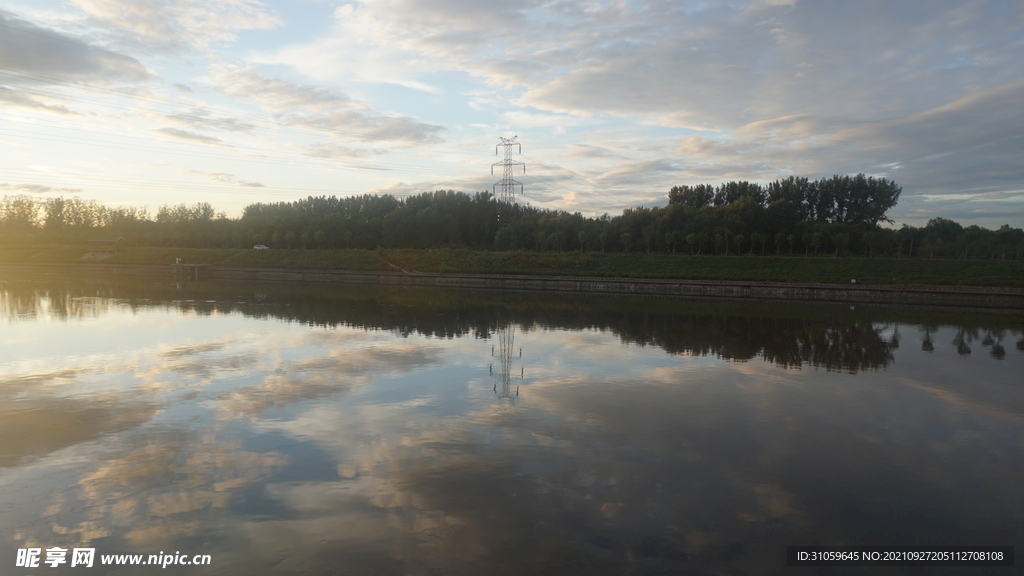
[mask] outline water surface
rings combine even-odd
[[[7,280],[0,292],[0,573],[142,574],[159,567],[14,568],[18,547],[94,547],[99,554],[209,553],[211,566],[166,568],[179,574],[791,574],[784,564],[785,546],[804,544],[1019,545],[1024,518],[1024,325],[1020,316],[920,309],[716,300],[651,299],[299,285],[154,282],[40,278]],[[919,569],[849,569],[805,573],[926,573]]]

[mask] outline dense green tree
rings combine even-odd
[[[76,198],[37,199],[26,196],[5,196],[0,202],[0,243],[44,242],[73,244],[98,235],[124,236],[137,245],[219,247],[247,247],[261,243],[276,248],[404,248],[462,247],[475,249],[573,251],[604,250],[656,252],[675,252],[684,241],[691,254],[702,255],[706,248],[717,254],[744,253],[776,254],[803,248],[805,256],[826,252],[872,256],[923,256],[937,258],[1024,258],[1024,231],[1007,225],[995,231],[937,218],[920,228],[906,226],[894,231],[879,226],[899,197],[900,188],[891,181],[858,175],[811,180],[794,176],[768,183],[728,182],[718,185],[675,186],[669,191],[667,206],[626,208],[619,216],[585,217],[581,214],[513,205],[513,223],[498,226],[497,203],[487,191],[471,194],[449,190],[426,192],[399,199],[389,195],[362,195],[347,197],[309,197],[287,202],[255,203],[245,207],[241,218],[227,218],[208,203],[164,205],[152,216],[144,209],[105,206]]]

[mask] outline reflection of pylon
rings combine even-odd
[[[498,146],[505,147],[503,161],[492,164],[492,176],[494,172],[494,166],[503,166],[503,178],[492,187],[493,194],[498,203],[498,221],[500,225],[511,224],[516,214],[515,207],[515,189],[518,185],[520,194],[523,194],[523,184],[513,179],[513,171],[516,166],[522,166],[525,175],[525,163],[512,160],[512,147],[517,147],[521,155],[521,144],[516,142],[517,136],[507,139],[500,136],[501,144],[496,145],[496,156]]]
[[[497,353],[499,357],[500,369],[499,377],[501,385],[501,390],[499,391],[496,382],[494,386],[494,392],[501,398],[511,399],[515,396],[518,396],[518,385],[514,392],[511,387],[511,377],[514,352],[515,324],[510,323],[497,329],[498,337],[498,345]],[[523,376],[523,370],[521,366],[521,379]],[[495,349],[492,345],[492,355]],[[519,354],[521,358],[521,348]]]

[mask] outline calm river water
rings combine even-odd
[[[813,544],[1016,545],[1020,554],[1024,527],[1024,328],[1023,316],[850,305],[446,291],[307,285],[267,285],[86,279],[6,279],[0,287],[0,574],[344,574],[348,575],[727,574],[931,574],[942,570],[911,568],[786,569],[786,546]],[[210,566],[101,566],[102,555],[208,555]],[[18,548],[68,548],[66,565],[16,568]],[[93,568],[69,565],[75,547],[96,549]],[[1014,568],[988,568],[986,574],[1007,574]]]

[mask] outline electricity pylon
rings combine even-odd
[[[500,137],[501,143],[496,146],[495,151],[498,155],[498,147],[504,147],[504,159],[500,162],[492,164],[491,174],[494,175],[494,166],[501,166],[503,170],[502,180],[494,184],[491,191],[499,204],[498,217],[499,225],[511,224],[516,214],[515,207],[515,189],[518,185],[520,194],[523,194],[523,184],[513,179],[513,171],[516,166],[522,166],[524,175],[526,172],[525,163],[512,160],[512,147],[518,147],[518,151],[521,155],[521,145],[517,141],[517,136],[510,138]]]

